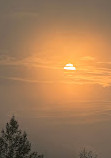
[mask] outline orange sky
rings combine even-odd
[[[110,149],[111,143],[110,139],[111,128],[109,124],[111,118],[110,115],[110,107],[111,99],[110,95],[111,91],[111,52],[110,54],[111,46],[111,17],[111,0],[98,0],[94,1],[84,0],[46,0],[35,0],[27,0],[21,1],[13,0],[7,1],[1,0],[0,3],[0,92],[1,108],[0,112],[1,118],[0,128],[3,124],[14,113],[21,122],[23,128],[25,128],[30,132],[36,147],[36,138],[40,144],[39,149],[45,151],[46,147],[47,158],[55,157],[53,158],[70,157],[73,150],[71,146],[75,146],[72,140],[74,139],[77,145],[77,149],[85,144],[92,147],[96,146],[98,150],[103,153],[103,158],[105,157],[110,158]],[[71,63],[76,67],[76,71],[65,71],[64,66],[69,63]],[[104,144],[108,143],[106,149],[100,144]],[[66,154],[61,155],[60,148]]]

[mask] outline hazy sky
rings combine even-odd
[[[1,118],[0,125],[1,129],[6,121],[14,114],[20,122],[22,127],[28,131],[30,138],[34,144],[34,148],[39,150],[45,154],[47,158],[52,158],[71,157],[79,151],[79,149],[85,146],[96,149],[98,153],[104,157],[110,158],[110,151],[111,141],[110,137],[111,129],[110,125],[111,115],[111,106],[110,108],[111,99],[110,95],[111,91],[111,27],[111,0],[30,0],[0,0],[0,101],[1,105],[0,114]],[[73,72],[64,72],[64,66],[68,63],[73,63],[77,70]]]

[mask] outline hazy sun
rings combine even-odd
[[[66,65],[64,68],[66,70],[76,70],[76,68],[72,65],[74,64],[69,64],[71,63],[67,64]]]

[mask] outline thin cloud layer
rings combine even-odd
[[[96,84],[106,87],[111,85],[111,71],[110,62],[102,62],[94,60],[94,58],[92,57],[83,57],[83,59],[92,60],[93,60],[93,64],[91,65],[78,64],[77,69],[78,70],[73,73],[70,72],[70,71],[66,73],[64,72],[63,68],[64,69],[63,65],[60,64],[60,60],[59,62],[56,62],[50,59],[41,58],[36,56],[29,56],[25,58],[20,59],[14,58],[16,57],[5,56],[1,55],[3,56],[0,56],[0,65],[3,66],[13,67],[17,66],[18,68],[22,66],[26,67],[36,67],[38,72],[40,68],[45,69],[46,73],[48,72],[46,71],[51,69],[55,74],[59,71],[62,70],[61,73],[65,73],[66,74],[61,77],[61,75],[57,81],[53,78],[49,80],[42,80],[32,79],[15,76],[1,76],[0,78],[5,79],[17,81],[21,82],[38,83],[51,83],[76,84],[80,84],[78,85],[85,84]],[[51,74],[52,73],[48,74],[51,78]],[[81,59],[80,60],[81,62]]]
[[[95,59],[94,57],[90,56],[85,56],[81,58],[81,60],[92,61],[96,60]]]
[[[52,69],[56,69],[60,68],[56,66],[49,66],[53,63],[51,61],[35,56],[30,56],[25,58],[19,59],[18,59],[14,57],[7,56],[1,55],[0,58],[0,65],[5,66],[7,65],[12,66],[19,66],[34,67],[48,68]]]

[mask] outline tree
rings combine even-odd
[[[26,132],[22,132],[19,128],[19,125],[17,121],[16,121],[14,116],[13,116],[10,121],[10,122],[6,124],[6,129],[1,131],[0,144],[0,158],[43,158],[43,155],[38,155],[37,152],[31,152],[31,143],[28,141]]]
[[[87,151],[85,148],[80,152],[79,157],[82,158],[97,158],[97,155],[92,151]]]

